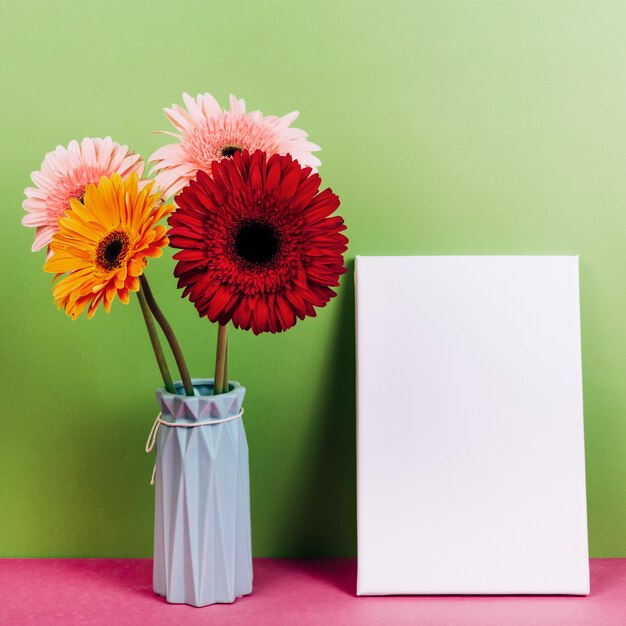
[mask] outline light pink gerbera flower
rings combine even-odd
[[[230,111],[223,110],[213,96],[208,93],[198,95],[195,99],[185,92],[182,97],[188,110],[174,103],[171,109],[164,109],[165,114],[180,133],[159,131],[177,138],[181,142],[166,145],[154,152],[148,160],[154,164],[153,170],[156,174],[156,180],[164,198],[168,198],[182,189],[201,170],[210,175],[212,162],[232,157],[235,152],[246,150],[253,154],[256,150],[263,150],[268,157],[274,154],[284,155],[288,153],[303,166],[309,166],[314,169],[322,163],[311,153],[321,148],[307,140],[308,134],[303,130],[289,126],[299,114],[296,110],[282,117],[263,115],[260,111],[246,112],[245,101],[230,95]]]
[[[141,179],[144,169],[144,163],[141,156],[129,150],[127,146],[115,142],[109,137],[103,138],[84,138],[80,145],[76,140],[71,141],[67,148],[59,145],[55,150],[46,155],[39,171],[32,172],[31,177],[36,186],[25,188],[26,199],[21,206],[29,213],[23,217],[22,224],[36,229],[32,250],[36,251],[48,245],[58,229],[58,220],[70,206],[70,198],[82,199],[86,186],[91,183],[98,183],[102,176],[110,177],[114,173],[118,173],[124,179],[136,172]]]

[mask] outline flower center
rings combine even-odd
[[[95,261],[98,266],[107,271],[120,268],[128,251],[130,244],[129,236],[124,231],[113,231],[100,241],[97,248]]]
[[[238,256],[245,261],[251,264],[265,266],[271,263],[278,251],[279,245],[279,241],[273,228],[264,222],[256,221],[249,221],[240,225],[234,239],[234,247]]]
[[[241,152],[243,147],[236,145],[225,145],[220,151],[221,156],[227,158],[232,158],[236,152]]]
[[[85,192],[85,186],[77,186],[67,193],[67,208],[71,208],[71,199],[73,198],[82,203],[83,203]]]

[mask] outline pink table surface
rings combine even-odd
[[[211,624],[244,626],[248,624],[298,625],[358,624],[448,626],[553,626],[626,626],[626,559],[591,559],[591,595],[587,597],[545,596],[477,597],[466,596],[454,597],[413,596],[391,597],[359,597],[355,595],[356,561],[351,559],[310,560],[254,559],[254,593],[229,605],[217,605],[201,608],[169,604],[151,591],[151,561],[144,559],[1,559],[0,564],[0,626],[45,625],[178,625]]]

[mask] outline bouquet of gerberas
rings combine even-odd
[[[318,150],[304,131],[290,126],[298,112],[279,117],[246,112],[244,102],[231,96],[230,111],[223,110],[209,93],[193,98],[184,93],[185,108],[175,104],[164,112],[177,129],[176,142],[162,147],[152,155],[154,179],[144,178],[144,159],[109,138],[74,141],[47,154],[40,170],[31,175],[36,186],[25,189],[23,224],[36,228],[33,250],[47,249],[44,271],[54,274],[53,298],[74,320],[84,312],[91,318],[101,304],[107,313],[116,297],[125,304],[136,292],[164,385],[156,390],[160,409],[146,447],[149,452],[156,443],[154,590],[169,601],[200,606],[233,600],[252,591],[247,442],[242,419],[245,388],[228,378],[227,325],[256,333],[285,331],[326,304],[333,296],[345,269],[343,259],[347,244],[342,217],[332,215],[339,205],[339,198],[329,189],[320,190],[321,180],[314,168],[321,163],[312,153]],[[199,314],[218,324],[215,377],[192,379],[173,329],[158,305],[144,272],[149,259],[159,257],[165,245],[176,247],[174,275]],[[180,381],[172,380],[157,328],[161,329],[179,369]],[[160,223],[167,216],[169,228]]]

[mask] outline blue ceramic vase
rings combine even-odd
[[[238,597],[252,593],[252,566],[248,452],[243,421],[240,417],[229,421],[192,427],[159,425],[156,444],[155,507],[153,586],[155,592],[171,603],[184,603],[198,607],[218,603],[231,603]],[[236,415],[241,411],[246,388],[231,380],[229,393],[213,396],[213,379],[193,379],[195,397],[185,397],[181,383],[175,383],[178,394],[171,394],[161,388],[156,391],[162,421],[182,424],[217,421]]]

